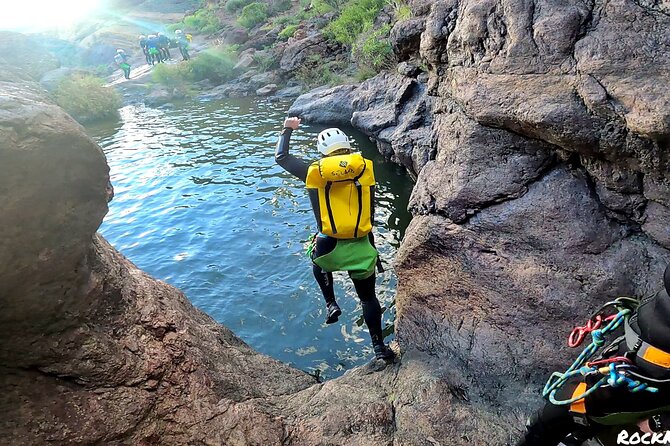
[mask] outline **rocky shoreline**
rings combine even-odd
[[[417,181],[409,204],[414,216],[395,262],[398,276],[396,335],[403,354],[401,363],[377,372],[361,367],[325,384],[252,351],[234,335],[191,306],[180,292],[143,274],[94,233],[106,209],[108,173],[100,151],[71,119],[50,103],[31,80],[36,74],[0,75],[0,140],[12,142],[0,150],[0,190],[22,192],[1,195],[0,301],[3,305],[0,363],[4,398],[0,434],[11,443],[102,444],[453,445],[500,445],[514,442],[525,416],[540,403],[539,390],[551,371],[564,368],[574,354],[565,347],[565,335],[605,301],[619,295],[644,296],[656,290],[670,255],[670,99],[665,86],[670,80],[670,16],[664,7],[648,2],[535,2],[410,1],[414,17],[395,25],[390,34],[399,68],[358,84],[319,89],[298,98],[289,112],[313,122],[349,123],[375,139],[382,154],[405,166]]]

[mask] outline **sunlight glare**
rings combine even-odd
[[[100,0],[12,0],[0,2],[0,30],[40,30],[62,28],[73,24],[95,11],[99,6]]]

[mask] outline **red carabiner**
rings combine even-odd
[[[585,326],[578,326],[573,329],[568,338],[568,346],[571,348],[575,348],[582,344],[586,335],[598,329],[602,326],[603,321],[607,322],[610,321],[616,317],[616,315],[607,316],[604,320],[601,315],[596,315],[595,318],[588,320]]]

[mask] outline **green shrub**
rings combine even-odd
[[[117,92],[111,88],[104,86],[104,80],[98,77],[90,75],[77,75],[63,79],[54,92],[54,101],[80,123],[85,123],[116,116],[118,115],[118,110],[121,105],[121,99]]]
[[[408,5],[402,5],[394,12],[396,12],[395,17],[397,21],[402,21],[410,19],[413,15],[413,13],[411,9]]]
[[[307,59],[304,65],[297,69],[295,75],[296,79],[309,89],[321,86],[331,86],[343,83],[343,76],[337,72],[344,70],[344,64],[339,61],[332,61],[325,64],[319,55],[310,55]]]
[[[255,53],[252,57],[257,67],[260,72],[266,72],[272,69],[277,67],[279,61],[271,54]]]
[[[221,27],[221,23],[219,19],[211,9],[207,8],[198,10],[192,15],[186,16],[183,20],[184,28],[190,31],[208,34],[218,31]]]
[[[153,81],[170,87],[176,87],[192,81],[192,74],[190,62],[181,63],[173,65],[163,64],[158,64],[153,68],[151,73]]]
[[[225,5],[225,10],[230,13],[233,13],[238,11],[248,5],[254,2],[254,0],[228,0]]]
[[[339,17],[327,25],[324,29],[324,34],[329,38],[345,45],[352,45],[360,34],[370,28],[373,24],[374,20],[385,4],[385,0],[350,0],[343,8]]]
[[[359,67],[370,67],[378,71],[389,67],[393,60],[393,51],[388,38],[391,29],[391,25],[385,25],[379,29],[370,32],[364,33],[360,36],[352,48],[352,57],[356,62]]]
[[[298,28],[298,25],[290,25],[285,28],[278,34],[278,38],[283,41],[287,40],[294,35]]]
[[[238,23],[245,28],[250,29],[263,22],[268,19],[268,5],[264,3],[256,2],[248,5],[243,8],[240,16],[238,19]]]
[[[268,14],[269,16],[273,16],[286,11],[290,9],[292,5],[292,0],[272,0],[269,5]]]
[[[297,15],[293,14],[288,15],[280,16],[273,19],[273,26],[280,27],[284,28],[290,25],[295,25],[299,24],[300,20]]]
[[[312,16],[323,15],[330,12],[339,10],[340,6],[346,2],[346,0],[341,0],[337,2],[334,0],[312,0],[311,3],[311,12],[310,10]],[[339,7],[334,5],[339,4]]]
[[[406,2],[406,0],[387,0],[387,4],[389,4],[393,8],[396,21],[401,21],[406,20],[412,17],[413,13],[410,7]]]
[[[331,10],[335,10],[336,11],[340,10],[345,3],[347,3],[347,0],[315,0],[315,2],[324,4],[330,8]]]
[[[236,62],[236,55],[233,48],[226,46],[214,46],[200,53],[188,61],[173,65],[159,64],[153,68],[152,75],[153,81],[167,86],[172,87],[208,79],[216,83],[223,83],[233,78],[233,68]]]
[[[190,61],[193,81],[199,81],[205,79],[221,83],[233,79],[233,68],[237,61],[237,55],[234,49],[228,46],[215,46],[203,51]]]
[[[359,66],[358,70],[356,72],[355,78],[358,82],[362,82],[379,74],[378,71],[371,67],[367,66]]]

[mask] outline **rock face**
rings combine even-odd
[[[352,93],[352,112],[341,117],[377,140],[381,151],[418,176],[409,207],[415,216],[397,258],[398,281],[396,332],[404,355],[398,385],[412,390],[396,393],[396,440],[421,434],[442,444],[504,444],[511,441],[524,416],[541,403],[538,392],[552,370],[564,369],[576,353],[563,347],[571,326],[581,323],[607,299],[621,295],[645,296],[659,288],[662,270],[670,260],[670,95],[664,89],[670,79],[670,17],[664,7],[652,2],[609,1],[603,2],[441,0],[410,3],[417,16],[395,25],[390,37],[397,59],[408,62],[395,74],[382,74],[358,86]],[[326,93],[321,93],[324,102],[297,109],[306,119],[328,109]],[[426,381],[402,374],[411,368],[422,369]],[[427,66],[428,79],[408,66]]]
[[[341,49],[338,45],[334,44],[327,39],[322,34],[318,32],[302,39],[290,38],[285,48],[280,61],[280,67],[283,71],[290,72],[295,70],[303,66],[308,62],[310,57],[312,57],[324,59],[326,54],[331,55]]]
[[[584,320],[607,299],[619,295],[645,296],[658,288],[663,267],[670,261],[668,196],[669,154],[669,94],[658,89],[668,82],[670,17],[659,9],[621,0],[603,3],[543,1],[538,3],[457,1],[436,1],[427,17],[418,54],[430,67],[429,93],[433,98],[435,156],[421,169],[410,205],[415,216],[397,258],[399,276],[397,333],[403,350],[432,355],[447,387],[461,388],[469,417],[485,419],[481,413],[500,411],[496,426],[518,425],[518,412],[527,412],[540,404],[538,391],[552,369],[564,369],[575,353],[563,347],[571,326]],[[468,434],[472,429],[467,422],[456,422],[453,433]],[[503,444],[507,439],[502,432],[490,438],[486,444]]]

